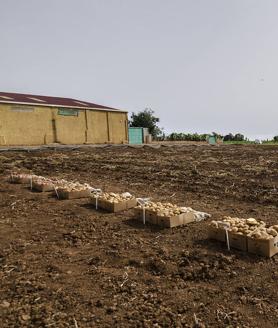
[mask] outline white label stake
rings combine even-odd
[[[150,200],[150,198],[137,198],[137,202],[143,207],[143,223],[145,226],[146,220],[146,205]]]
[[[228,228],[225,228],[226,237],[227,245],[228,250],[230,251],[230,246],[229,237]]]
[[[96,200],[95,207],[97,211],[98,208],[98,195],[96,195]]]
[[[94,196],[96,200],[95,204],[95,208],[97,211],[98,207],[98,199],[102,192],[102,190],[100,189],[91,188],[91,192]]]
[[[220,222],[219,221],[218,226],[223,228],[225,230],[226,238],[227,247],[230,252],[230,244],[229,237],[229,233],[228,231],[230,227],[230,223],[226,222]]]
[[[59,199],[59,195],[57,191],[57,187],[55,185],[54,188],[57,198]]]
[[[145,204],[143,207],[143,223],[145,226],[145,220],[146,222],[145,217],[145,211],[146,213]]]

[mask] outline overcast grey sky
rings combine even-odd
[[[161,124],[167,131],[194,132],[242,132],[250,136],[270,136],[278,133],[278,0],[0,0],[0,36],[1,48],[0,57],[0,91],[48,95],[77,98],[133,111],[151,107],[161,119]]]

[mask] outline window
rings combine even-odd
[[[59,108],[58,111],[58,115],[69,116],[78,116],[79,114],[79,110],[67,108]]]
[[[30,106],[26,106],[16,105],[14,107],[13,105],[10,109],[10,111],[15,112],[34,112],[34,108]]]

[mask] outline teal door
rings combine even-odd
[[[208,141],[210,145],[216,145],[217,141],[215,136],[209,136]]]
[[[129,127],[128,131],[129,133],[129,144],[142,144],[143,142],[143,128],[137,127]]]

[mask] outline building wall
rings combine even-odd
[[[107,116],[107,112],[95,111],[88,111],[86,112],[87,116],[87,143],[104,143],[109,141],[108,129]]]
[[[60,115],[58,109],[53,109],[54,115],[54,123],[56,131],[56,142],[63,144],[82,144],[86,142],[86,129],[85,110],[78,110],[78,116],[72,116]]]
[[[128,141],[127,113],[123,113],[107,112],[108,118],[109,139],[111,143],[121,143],[122,140]]]
[[[53,142],[52,115],[50,108],[36,108],[32,106],[10,105],[0,105],[0,144],[15,145],[33,145],[49,143]]]
[[[59,109],[50,107],[0,104],[0,145],[33,145],[48,144],[56,142],[64,144],[101,143],[124,143],[128,142],[127,120],[127,113],[91,110],[78,110],[78,115],[63,115]]]

